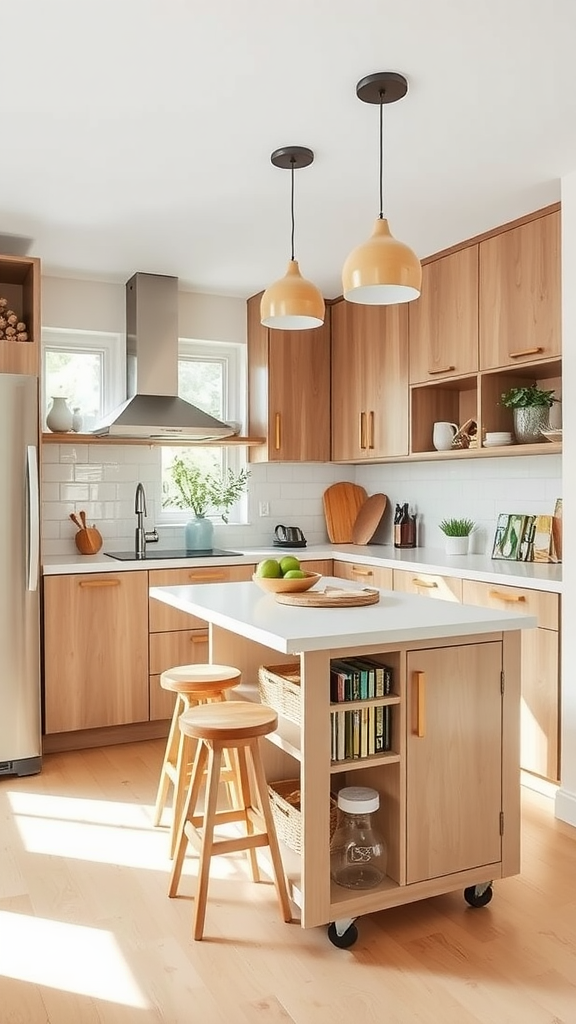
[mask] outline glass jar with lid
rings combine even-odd
[[[338,817],[337,824],[330,846],[330,863],[331,877],[337,884],[350,889],[369,889],[378,885],[385,877],[387,865],[387,848],[385,842],[378,832],[373,820],[373,813],[379,809],[379,795],[376,790],[368,787],[346,787],[338,792]]]

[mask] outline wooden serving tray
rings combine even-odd
[[[380,598],[379,590],[371,588],[364,588],[360,590],[343,589],[336,587],[327,587],[322,591],[311,591],[300,593],[276,593],[275,598],[278,603],[308,607],[331,607],[338,608],[368,605],[378,603]]]

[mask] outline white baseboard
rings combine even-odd
[[[555,817],[563,821],[572,826],[576,827],[576,794],[570,792],[560,787],[556,795],[555,802]]]

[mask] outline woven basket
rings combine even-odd
[[[300,807],[300,779],[293,779],[274,782],[268,785],[268,789],[277,836],[280,841],[297,853],[301,853],[302,845],[302,817]],[[330,838],[331,840],[337,824],[337,797],[330,793]]]
[[[263,703],[272,708],[296,724],[301,723],[300,666],[296,663],[284,665],[278,665],[270,667],[260,666],[258,672],[258,683],[260,698]]]

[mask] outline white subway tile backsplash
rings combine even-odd
[[[74,479],[74,465],[55,463],[43,464],[42,471],[42,478],[44,482],[72,482]]]

